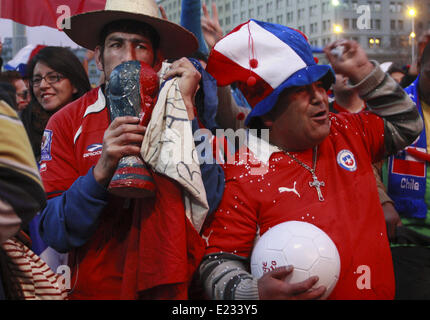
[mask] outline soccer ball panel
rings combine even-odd
[[[291,233],[281,228],[277,229],[275,229],[271,232],[271,236],[267,240],[266,245],[268,250],[277,250],[282,251],[283,249],[291,239],[292,237]]]
[[[288,265],[288,264],[282,251],[268,250],[263,255],[256,257],[257,256],[251,258],[251,272],[255,277],[260,278],[265,273],[273,270],[279,267]]]
[[[293,236],[290,240],[286,245],[283,250],[284,254],[287,258],[288,262],[296,268],[304,270],[309,270],[312,266],[319,258],[319,254],[317,248],[310,238],[302,236]]]
[[[314,289],[320,286],[325,286],[327,290],[322,298],[324,299],[328,297],[335,286],[337,282],[340,270],[339,265],[336,260],[326,259],[321,257],[318,262],[312,267],[309,273],[311,277],[312,276],[316,275],[319,277],[319,281],[314,285]]]
[[[286,229],[290,231],[293,235],[301,236],[306,235],[306,237],[312,239],[316,237],[321,234],[321,229],[318,228],[310,223],[298,221],[287,221],[288,225],[285,226]]]
[[[289,275],[286,277],[285,281],[292,284],[300,282],[307,280],[310,276],[310,274],[308,271],[294,268],[293,272]]]
[[[319,234],[313,241],[315,244],[321,257],[324,257],[330,259],[336,259],[337,251],[337,249],[334,244],[329,237],[325,234]]]

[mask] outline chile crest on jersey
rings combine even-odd
[[[357,163],[355,159],[354,155],[351,151],[344,149],[339,152],[337,156],[337,161],[339,165],[340,166],[344,169],[351,172],[356,170],[357,168]]]

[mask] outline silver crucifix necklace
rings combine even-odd
[[[324,201],[324,198],[322,194],[321,187],[325,186],[325,185],[324,181],[319,181],[316,175],[315,170],[316,170],[317,156],[318,146],[314,146],[313,159],[313,168],[311,168],[307,165],[291,154],[287,151],[283,150],[289,157],[300,165],[311,173],[313,181],[308,183],[310,187],[315,187],[318,195],[319,201]]]

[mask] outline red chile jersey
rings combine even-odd
[[[160,211],[173,199],[171,194],[168,200],[164,199],[164,204],[154,204],[154,200],[145,200],[144,204],[138,200],[120,198],[110,194],[94,180],[92,170],[101,156],[103,136],[110,123],[110,117],[102,89],[98,88],[92,90],[79,99],[64,107],[53,115],[47,124],[42,144],[40,172],[49,199],[48,204],[41,213],[40,224],[41,235],[46,244],[61,252],[69,252],[69,264],[72,268],[71,299],[120,299],[124,272],[131,268],[126,269],[127,238],[132,228],[134,208],[144,208],[148,210],[157,205]],[[222,169],[219,165],[202,163],[200,167],[210,208],[215,208],[221,199],[224,183],[224,177]],[[192,121],[193,130],[198,130],[198,125],[196,119]],[[172,231],[172,226],[166,226],[165,230]],[[170,203],[181,208],[182,204]],[[182,237],[181,229],[175,230]],[[188,234],[187,239],[194,239]]]
[[[251,170],[256,168],[249,159],[245,164],[233,165],[225,165],[226,186],[224,196],[211,224],[203,232],[208,245],[206,254],[221,252],[230,253],[250,258],[256,234],[263,234],[270,228],[282,222],[292,220],[308,222],[324,230],[337,246],[341,261],[340,278],[329,299],[394,299],[394,276],[391,255],[382,208],[379,201],[377,189],[371,163],[380,159],[384,150],[384,125],[382,119],[368,111],[357,114],[331,114],[331,127],[329,136],[319,145],[316,169],[317,180],[325,182],[321,189],[325,201],[319,201],[316,188],[309,185],[312,180],[311,173],[283,152],[273,146],[271,151],[265,156],[256,152],[252,153],[261,161],[268,163],[267,172],[259,175],[253,174]],[[293,154],[312,169],[313,163],[313,149],[307,151]],[[367,269],[367,275],[361,273]],[[249,145],[247,151],[253,148]]]

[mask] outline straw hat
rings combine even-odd
[[[160,48],[164,58],[177,58],[188,55],[197,50],[198,46],[197,40],[193,34],[181,26],[158,17],[158,6],[154,0],[106,0],[105,10],[93,11],[75,15],[70,18],[71,28],[63,30],[74,41],[79,45],[93,51],[98,44],[100,34],[104,26],[111,22],[118,20],[133,20],[146,23],[152,26],[158,33],[160,37]]]

